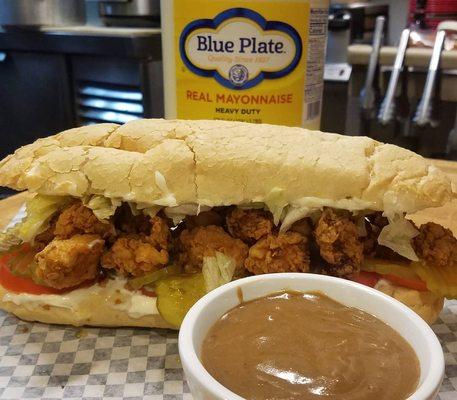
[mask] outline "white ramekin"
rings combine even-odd
[[[213,400],[232,399],[241,400],[242,398],[221,385],[206,371],[199,359],[201,345],[210,327],[227,311],[239,304],[239,289],[241,289],[245,301],[253,299],[286,289],[301,291],[320,291],[337,301],[346,305],[358,308],[375,316],[387,323],[403,336],[413,347],[420,362],[421,374],[417,390],[407,400],[431,400],[436,398],[444,375],[444,357],[440,343],[431,328],[415,313],[398,301],[374,289],[346,280],[320,275],[301,273],[279,273],[249,277],[234,281],[211,292],[198,301],[185,316],[179,335],[179,351],[183,368],[191,391],[195,399]]]

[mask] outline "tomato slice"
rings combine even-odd
[[[36,284],[32,279],[12,274],[10,270],[4,265],[0,265],[0,284],[7,290],[19,293],[38,294],[36,295],[45,294],[61,294],[69,290],[59,290]]]
[[[426,283],[420,279],[413,268],[409,264],[402,262],[394,262],[387,260],[367,258],[362,267],[363,271],[373,272],[378,273],[380,277],[389,281],[395,285],[419,291],[428,291]]]
[[[424,281],[418,280],[409,279],[389,274],[384,276],[385,279],[398,286],[400,286],[408,288],[419,291],[428,291],[427,285]]]
[[[7,290],[19,293],[40,294],[62,294],[64,291],[37,284],[29,277],[13,274],[8,267],[9,262],[14,262],[14,259],[21,255],[27,255],[27,253],[31,251],[30,245],[26,243],[9,251],[0,258],[0,284]]]
[[[409,279],[390,274],[383,275],[373,272],[361,271],[358,276],[353,277],[352,280],[370,287],[374,287],[380,279],[385,279],[391,282],[392,284],[419,291],[428,291],[426,283],[420,280],[413,279]]]
[[[9,250],[5,252],[0,253],[0,265],[5,264],[6,264],[12,259],[20,254],[25,253],[31,251],[31,247],[28,243],[24,243]]]
[[[62,289],[57,289],[35,283],[30,277],[15,273],[12,273],[9,267],[10,263],[15,265],[20,272],[22,263],[23,270],[30,262],[30,255],[33,259],[34,253],[29,244],[24,244],[19,247],[7,253],[0,257],[0,284],[6,289],[18,293],[24,293],[40,295],[41,294],[63,294],[82,287],[88,287],[98,282],[103,277],[101,276],[97,277],[96,279],[88,280],[74,287]]]
[[[360,271],[360,273],[356,276],[352,278],[352,280],[359,283],[373,288],[381,278],[379,274],[374,272]]]
[[[157,295],[154,290],[149,290],[143,287],[143,288],[140,289],[141,293],[146,296],[151,297],[157,297]]]

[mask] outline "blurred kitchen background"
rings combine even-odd
[[[34,139],[77,126],[102,122],[123,123],[140,117],[163,117],[163,89],[159,0],[0,0],[0,158]],[[321,129],[350,135],[365,135],[407,147],[429,157],[457,159],[457,38],[453,32],[457,18],[457,0],[374,0],[362,2],[333,1],[329,11],[328,40],[324,79],[325,83]],[[434,47],[435,56],[430,64]]]

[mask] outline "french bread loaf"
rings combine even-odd
[[[448,177],[419,155],[402,148],[378,142],[366,137],[352,137],[288,127],[217,121],[188,121],[151,119],[133,121],[121,126],[103,124],[72,129],[50,137],[41,139],[18,150],[12,155],[0,162],[0,185],[45,194],[81,196],[97,194],[116,199],[153,205],[161,203],[166,195],[171,193],[177,205],[190,203],[212,206],[241,204],[267,201],[273,188],[282,190],[282,200],[290,204],[302,204],[307,198],[319,198],[329,204],[342,202],[348,207],[411,213],[427,207],[440,206],[454,196]],[[157,171],[165,178],[166,189],[157,183]]]

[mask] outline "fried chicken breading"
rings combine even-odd
[[[213,210],[208,210],[210,211],[205,211],[201,212],[197,215],[193,216],[193,215],[186,216],[185,221],[185,225],[188,230],[201,226],[207,226],[214,225],[219,226],[223,224],[223,220],[222,216]]]
[[[349,279],[356,274],[356,272],[353,266],[349,264],[339,265],[334,265],[323,263],[319,264],[313,264],[311,272],[313,273],[330,276],[336,277],[349,278]]]
[[[263,210],[256,209],[242,210],[244,209],[235,208],[226,216],[227,228],[231,235],[251,245],[261,238],[271,233],[273,228],[273,219],[271,213]]]
[[[78,202],[69,206],[62,211],[57,220],[54,233],[59,239],[66,239],[78,234],[96,234],[105,239],[109,238],[115,235],[115,230],[114,225],[110,222],[101,222],[94,214],[91,209],[87,208],[80,202]]]
[[[314,231],[314,235],[321,257],[335,269],[340,269],[345,272],[342,275],[338,273],[339,276],[347,275],[349,271],[353,273],[358,271],[363,261],[363,244],[359,236],[357,227],[345,212],[339,215],[329,208],[325,208],[316,225]]]
[[[58,216],[54,216],[51,220],[47,229],[36,236],[34,240],[33,247],[37,252],[41,251],[55,238],[55,234],[54,233],[57,217]]]
[[[142,213],[135,215],[132,213],[131,209],[128,204],[124,204],[117,209],[113,219],[115,227],[121,232],[125,234],[148,234],[151,229],[151,224],[150,217]]]
[[[417,255],[421,259],[430,267],[444,267],[450,265],[457,265],[457,240],[451,231],[433,222],[429,222],[419,227],[419,235],[413,239],[413,245]]]
[[[102,264],[104,268],[115,269],[125,275],[140,276],[146,273],[153,272],[165,266],[169,260],[169,256],[168,251],[150,242],[149,237],[138,234],[131,234],[117,239],[109,251],[103,255]]]
[[[157,216],[150,218],[152,226],[151,231],[148,237],[149,241],[154,245],[159,248],[163,249],[168,250],[169,246],[170,236],[171,238],[170,230],[165,219]]]
[[[365,217],[365,222],[366,236],[362,237],[365,256],[373,257],[395,261],[405,261],[406,259],[391,249],[378,243],[378,238],[383,228],[389,224],[388,219],[382,215],[382,212],[375,212],[377,213],[370,214]]]
[[[203,258],[206,256],[214,256],[216,252],[220,252],[234,259],[236,264],[236,268],[237,272],[241,272],[244,267],[244,262],[248,254],[248,246],[238,239],[232,237],[220,227],[211,225],[212,226],[198,227],[191,230],[184,230],[181,234],[179,240],[179,263],[184,266],[186,272],[196,272],[202,269]]]
[[[291,231],[297,232],[307,237],[312,234],[312,222],[310,218],[304,218],[295,222],[291,225],[290,230]]]
[[[37,277],[43,281],[48,286],[58,289],[70,288],[78,285],[86,281],[97,277],[99,269],[99,262],[103,252],[104,240],[97,235],[75,235],[68,239],[55,239],[48,244],[44,249],[35,256],[37,265],[36,272]]]
[[[310,265],[308,242],[308,238],[297,232],[288,232],[277,234],[279,235],[270,234],[260,240],[250,248],[248,257],[245,262],[246,269],[252,273],[257,274],[284,272],[305,272],[309,271]]]
[[[378,242],[378,238],[381,231],[388,223],[387,218],[383,217],[381,212],[376,212],[365,217],[365,223],[366,235],[363,239],[364,250],[364,254],[374,257],[376,254],[377,249],[379,245]]]
[[[125,275],[140,276],[157,270],[165,266],[169,260],[169,255],[170,231],[166,221],[162,218],[157,216],[150,219],[150,224],[151,228],[149,234],[128,234],[118,238],[110,249],[103,255],[102,264],[104,268],[115,269]]]

